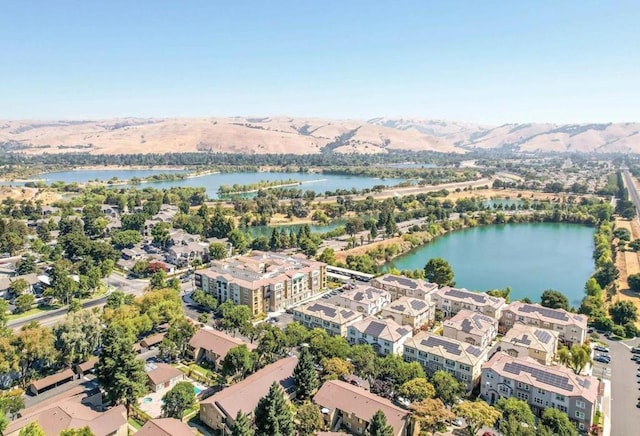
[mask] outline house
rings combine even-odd
[[[12,283],[13,283],[19,280],[24,280],[28,286],[25,292],[26,293],[34,294],[40,285],[40,281],[37,274],[32,273],[28,274],[10,277],[0,278],[0,298],[8,298],[11,292],[10,290]]]
[[[461,310],[465,309],[482,313],[493,318],[499,319],[506,304],[505,299],[501,297],[494,297],[485,293],[475,292],[462,288],[459,289],[446,286],[437,290],[431,294],[432,298],[435,303],[438,310],[442,311],[445,319],[453,316]]]
[[[33,381],[28,387],[28,391],[33,395],[38,395],[43,392],[71,381],[75,378],[75,373],[70,369],[66,369],[66,370],[56,373],[38,380]]]
[[[169,239],[168,244],[173,246],[186,245],[193,243],[201,242],[201,238],[200,235],[191,234],[187,232],[182,229],[174,229],[169,231],[169,235],[170,235]]]
[[[380,320],[375,318],[367,317],[351,324],[347,328],[347,339],[350,344],[370,344],[376,352],[383,356],[390,354],[396,354],[401,355],[403,351],[403,345],[405,341],[413,336],[413,329],[409,326],[403,326],[399,324],[392,319],[386,319]]]
[[[197,287],[215,296],[220,303],[231,299],[235,304],[247,305],[255,316],[268,311],[280,311],[305,301],[320,293],[326,289],[326,264],[297,256],[291,256],[254,250],[251,255],[211,261],[211,269],[197,271],[195,275],[195,283]]]
[[[388,423],[392,428],[395,436],[410,435],[410,412],[395,405],[390,401],[374,394],[364,389],[339,380],[331,380],[324,383],[312,399],[320,407],[327,427],[335,431],[340,428],[346,428],[349,433],[356,435],[365,435],[373,415],[380,409],[385,415]]]
[[[479,312],[473,312],[465,309],[460,311],[453,317],[443,322],[443,336],[454,339],[474,345],[482,349],[488,347],[498,334],[498,320]]]
[[[536,416],[540,417],[546,408],[555,408],[567,414],[570,420],[574,422],[581,431],[586,431],[590,429],[598,400],[599,382],[597,378],[592,376],[579,376],[567,368],[560,366],[549,367],[527,357],[523,358],[512,357],[500,351],[482,366],[481,396],[490,404],[494,404],[502,397],[514,397],[527,402]]]
[[[410,297],[425,300],[429,300],[432,293],[438,289],[437,284],[418,279],[411,279],[406,277],[389,274],[385,274],[370,281],[370,285],[376,288],[383,289],[390,293],[392,300],[396,300],[402,297]]]
[[[50,402],[19,411],[20,417],[9,424],[2,434],[6,436],[19,436],[21,429],[33,422],[37,422],[44,431],[45,436],[57,436],[65,429],[79,429],[88,426],[94,436],[127,436],[128,432],[127,412],[124,404],[104,410],[101,393],[88,397],[83,393],[64,398],[54,398]]]
[[[131,248],[125,248],[121,250],[121,257],[126,260],[131,260],[136,261],[145,259],[147,257],[147,253],[143,249],[141,246],[134,246]]]
[[[213,364],[218,367],[227,354],[229,350],[240,345],[246,345],[249,350],[255,349],[255,344],[248,344],[237,338],[232,337],[221,331],[209,329],[200,329],[193,335],[188,344],[187,351],[187,355],[197,362],[205,360]]]
[[[147,363],[145,366],[145,370],[147,374],[149,387],[153,392],[157,392],[171,388],[179,382],[184,380],[184,373],[181,371],[170,365],[162,363]]]
[[[88,374],[93,372],[95,365],[98,361],[98,357],[93,356],[86,361],[75,365],[75,371],[79,378],[81,378]]]
[[[427,300],[411,297],[403,296],[394,301],[390,304],[384,307],[380,315],[385,318],[389,318],[395,320],[398,324],[411,326],[413,330],[418,330],[424,325],[429,323],[434,320],[435,315],[435,311],[429,300]]]
[[[560,341],[570,346],[574,344],[581,344],[585,341],[588,327],[587,326],[588,317],[585,315],[572,313],[562,309],[553,309],[544,307],[538,304],[525,303],[518,301],[514,301],[505,308],[500,319],[500,328],[502,332],[506,332],[517,323],[532,325],[557,332],[559,336]]]
[[[467,391],[472,390],[480,380],[482,364],[488,360],[488,351],[455,339],[447,338],[426,332],[422,332],[407,340],[404,345],[404,360],[410,362],[419,362],[427,374],[432,375],[437,371],[442,370],[449,372],[466,387]]]
[[[329,335],[347,337],[347,327],[353,323],[363,319],[363,314],[350,309],[342,308],[329,303],[319,302],[317,301],[301,305],[293,309],[294,320],[310,329],[319,328],[325,330]]]
[[[142,428],[135,433],[136,436],[194,436],[195,434],[193,430],[185,423],[175,418],[159,418],[147,421]]]
[[[151,335],[141,340],[140,343],[141,347],[149,349],[160,344],[164,338],[165,334],[166,333],[158,333]]]
[[[354,289],[348,290],[331,299],[336,306],[348,308],[368,315],[374,315],[380,312],[385,306],[391,302],[391,295],[387,291],[371,287],[355,287]]]
[[[169,248],[166,253],[166,260],[170,263],[177,265],[179,268],[187,265],[195,259],[207,260],[209,255],[209,247],[207,243],[190,242],[183,245],[174,245]]]
[[[531,325],[516,323],[507,332],[503,338],[497,343],[496,350],[504,352],[511,356],[520,358],[529,357],[544,365],[551,365],[558,348],[559,337],[559,333],[554,331],[541,328]]]
[[[106,217],[113,218],[118,218],[120,214],[120,209],[117,205],[103,204],[99,207],[101,207],[101,211]]]
[[[241,381],[226,388],[201,402],[199,418],[204,424],[216,431],[229,432],[233,426],[236,415],[240,411],[252,417],[254,411],[260,399],[267,395],[270,387],[274,382],[280,385],[287,395],[292,399],[295,394],[295,380],[292,373],[298,362],[297,357],[287,357],[265,367]]]

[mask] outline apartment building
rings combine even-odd
[[[433,321],[435,316],[435,311],[429,300],[425,300],[406,296],[399,298],[383,308],[380,315],[385,318],[390,318],[402,325],[409,325],[415,330],[419,329],[424,325]]]
[[[567,414],[572,421],[576,423],[578,428],[585,431],[591,427],[598,400],[599,381],[594,376],[580,376],[575,374],[570,370],[561,366],[549,367],[529,358],[515,358],[499,351],[482,367],[481,388],[481,395],[489,404],[494,404],[501,397],[514,397],[527,402],[536,416],[540,416],[547,407],[555,408]]]
[[[543,365],[551,365],[554,357],[557,351],[559,339],[559,333],[554,331],[541,328],[531,325],[516,323],[505,335],[497,344],[496,351],[503,351],[512,357],[521,358],[529,357],[537,361]]]
[[[498,334],[498,319],[483,314],[479,312],[474,312],[465,309],[460,311],[455,316],[443,322],[443,336],[454,339],[474,345],[482,349],[488,347]]]
[[[323,291],[326,287],[326,264],[295,256],[288,256],[266,252],[255,251],[250,255],[213,261],[210,269],[196,272],[195,279],[196,286],[215,296],[220,303],[231,299],[235,304],[246,305],[251,308],[254,316],[269,311],[279,311],[300,303]]]
[[[391,302],[391,297],[390,293],[384,290],[371,287],[358,287],[346,291],[332,299],[332,302],[338,306],[348,308],[358,312],[370,315],[374,315],[378,313],[387,305]]]
[[[368,283],[372,286],[379,289],[383,289],[391,294],[392,300],[396,300],[404,296],[416,298],[423,300],[428,300],[431,294],[439,288],[436,283],[430,283],[420,279],[411,279],[406,277],[389,274],[386,274],[373,279]]]
[[[462,288],[443,287],[435,291],[431,296],[436,305],[437,309],[441,310],[446,319],[455,315],[461,310],[468,310],[482,313],[493,318],[500,319],[502,311],[506,304],[505,299],[500,297],[494,297],[485,293],[475,292]]]
[[[420,363],[429,375],[433,375],[436,371],[443,370],[448,372],[465,385],[469,392],[480,380],[482,364],[488,360],[488,350],[479,348],[473,345],[451,338],[447,338],[427,332],[422,332],[404,342],[404,361]]]
[[[413,336],[413,329],[409,326],[402,326],[392,319],[385,319],[381,320],[371,317],[367,317],[358,322],[353,323],[347,327],[347,339],[350,344],[370,344],[376,352],[383,356],[390,354],[402,354],[404,342]]]
[[[552,309],[544,307],[538,304],[531,304],[518,301],[514,301],[507,306],[502,312],[500,320],[500,330],[505,333],[517,323],[521,323],[540,327],[544,329],[551,330],[559,334],[559,340],[568,345],[581,344],[585,341],[588,327],[587,326],[588,317],[585,315],[572,313],[562,309]]]
[[[316,328],[324,329],[329,335],[347,337],[347,327],[353,323],[363,319],[363,314],[350,309],[342,308],[333,304],[316,301],[299,306],[293,309],[294,320],[311,329]]]

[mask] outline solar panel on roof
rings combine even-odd
[[[540,329],[536,329],[535,333],[534,334],[538,340],[546,344],[551,340],[552,336],[548,331]]]
[[[465,351],[470,354],[471,354],[475,357],[479,357],[482,352],[482,350],[474,346],[470,345],[466,348],[466,350]]]
[[[531,343],[531,339],[530,341],[528,334],[524,334],[521,338],[514,338],[514,342],[523,344],[528,345],[532,344]]]
[[[386,325],[377,321],[371,321],[367,326],[365,329],[363,333],[374,336],[379,336],[386,327]]]
[[[390,306],[390,309],[392,309],[400,312],[404,312],[406,308],[406,306],[399,304],[401,305],[396,305]]]
[[[410,303],[411,307],[415,310],[421,310],[427,306],[425,302],[421,300],[415,299],[414,299],[410,301]]]
[[[403,327],[401,327],[396,330],[397,332],[398,333],[403,336],[409,333],[411,331]]]
[[[547,308],[539,306],[531,305],[524,305],[519,308],[518,312],[529,313],[538,313],[545,317],[565,321],[569,319],[566,313],[560,310]]]
[[[504,365],[504,371],[517,375],[522,372],[530,374],[534,378],[542,383],[546,384],[571,392],[573,391],[573,386],[569,382],[569,378],[565,376],[547,372],[541,369],[528,366],[518,362],[509,362]]]
[[[421,342],[422,345],[432,348],[437,347],[441,347],[445,349],[448,353],[456,355],[461,355],[462,351],[458,343],[450,342],[440,338],[432,337],[434,336],[430,336],[426,339],[423,339]]]
[[[486,303],[486,296],[483,294],[477,293],[470,291],[464,291],[459,289],[451,288],[446,293],[446,295],[456,298],[469,298],[473,300],[478,303]]]

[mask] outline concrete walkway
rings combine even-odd
[[[611,436],[611,382],[608,380],[603,380],[604,386],[604,393],[602,403],[603,425],[603,436]]]

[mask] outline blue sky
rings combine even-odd
[[[567,1],[381,1],[332,0],[264,1],[167,1],[159,0],[107,1],[28,0],[3,2],[0,11],[0,119],[98,118],[132,116],[178,116],[279,115],[366,119],[375,116],[432,118],[489,123],[520,122],[597,122],[640,121],[640,0]]]

